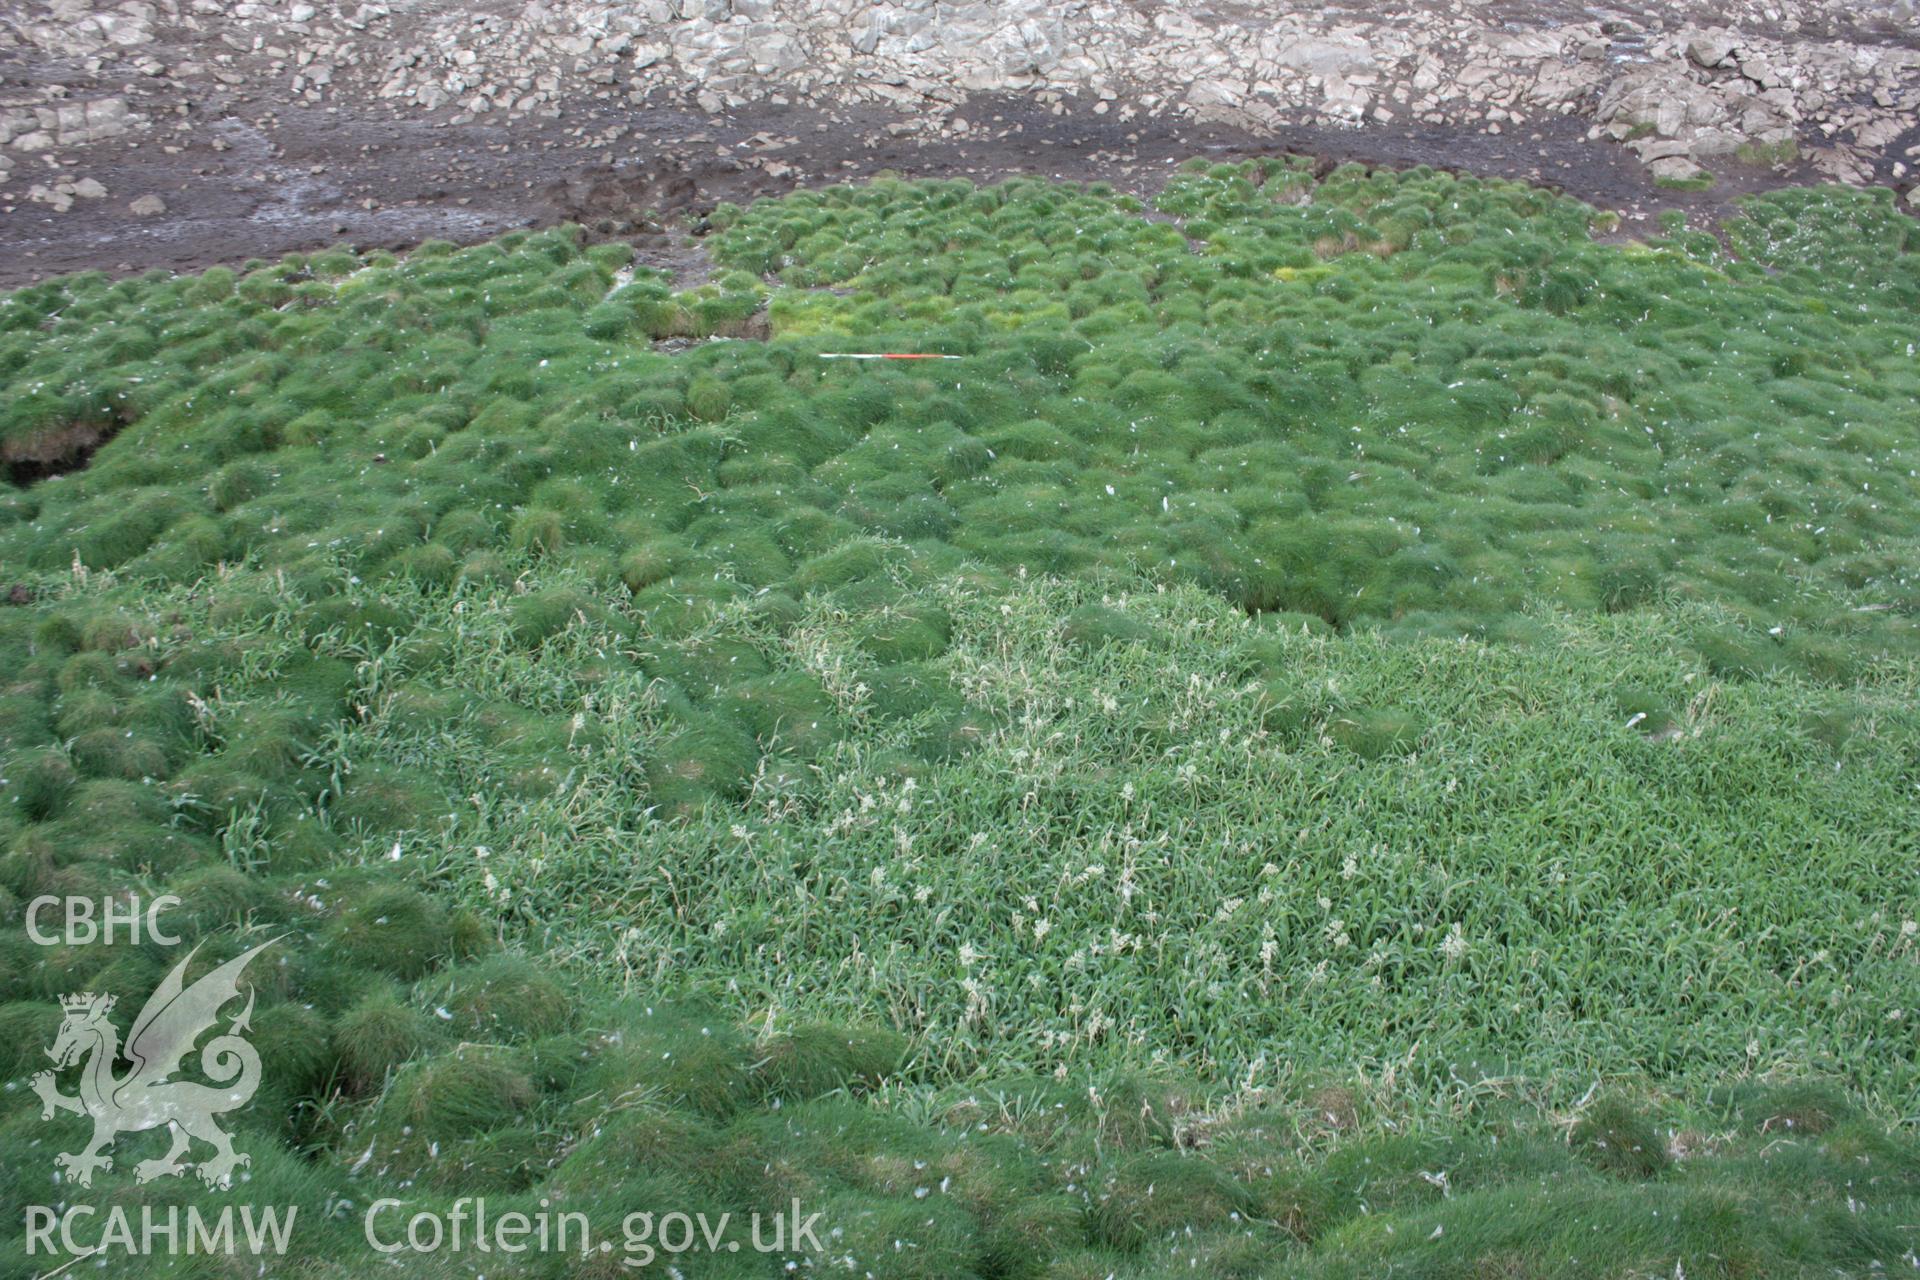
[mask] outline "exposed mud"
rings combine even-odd
[[[1435,167],[1541,183],[1620,214],[1629,229],[1665,207],[1716,213],[1745,191],[1817,178],[1804,166],[1724,173],[1711,191],[1689,194],[1662,189],[1619,147],[1587,140],[1583,123],[1568,118],[1505,134],[1433,126],[1293,127],[1263,137],[1227,125],[1166,118],[1122,123],[1080,102],[1058,115],[1011,95],[970,104],[980,126],[972,138],[890,136],[901,115],[881,107],[754,106],[715,116],[676,102],[600,109],[588,123],[521,120],[509,128],[475,122],[449,130],[422,121],[348,118],[341,110],[282,108],[271,133],[231,116],[172,151],[134,142],[94,147],[87,170],[113,190],[159,192],[168,211],[159,217],[138,217],[120,200],[85,202],[61,213],[27,203],[0,214],[0,287],[91,268],[121,274],[156,268],[181,271],[339,244],[404,249],[431,237],[470,243],[518,227],[578,221],[597,235],[632,240],[643,264],[669,270],[683,288],[704,280],[707,266],[695,238],[713,205],[891,172],[914,177],[963,177],[986,183],[1022,173],[1111,184],[1150,196],[1178,162],[1195,155],[1228,158],[1285,151],[1374,165]],[[583,148],[579,136],[621,129],[616,143]],[[770,150],[767,138],[791,139]]]

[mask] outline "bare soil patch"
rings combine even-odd
[[[521,227],[571,221],[637,244],[642,264],[669,270],[684,288],[702,282],[707,269],[696,240],[713,205],[892,172],[911,177],[963,177],[986,183],[1023,173],[1098,182],[1150,196],[1179,162],[1196,155],[1228,159],[1282,151],[1394,168],[1420,165],[1541,183],[1620,214],[1629,229],[1666,207],[1717,213],[1745,191],[1812,179],[1803,167],[1723,174],[1713,189],[1695,194],[1661,189],[1621,148],[1586,139],[1584,122],[1568,119],[1502,135],[1451,127],[1293,127],[1263,137],[1233,126],[1171,119],[1116,120],[1078,102],[1059,115],[1019,96],[973,102],[976,138],[892,136],[901,113],[878,107],[753,106],[712,116],[679,101],[598,109],[587,122],[520,121],[508,128],[477,121],[457,127],[319,109],[281,108],[270,133],[232,114],[174,153],[134,142],[95,146],[87,169],[112,191],[161,193],[169,210],[158,218],[133,215],[123,199],[81,202],[62,214],[28,203],[0,215],[0,286],[13,287],[72,271],[188,270],[340,244],[403,250],[431,237],[469,243]],[[624,128],[617,143],[584,146],[579,138]],[[774,151],[755,139],[795,138]]]

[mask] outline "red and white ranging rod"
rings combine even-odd
[[[826,359],[884,360],[956,360],[964,358],[956,355],[913,353],[821,353],[819,358]]]

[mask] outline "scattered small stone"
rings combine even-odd
[[[162,197],[154,194],[147,194],[130,201],[129,211],[137,217],[149,217],[163,215],[168,211],[168,206]]]

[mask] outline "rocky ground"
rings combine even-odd
[[[1920,152],[1920,16],[1911,0],[1857,7],[1826,0],[1762,0],[1609,8],[1433,0],[1363,9],[1119,0],[947,3],[936,0],[530,0],[244,3],[227,0],[15,0],[0,11],[0,284],[83,268],[187,267],[341,241],[402,246],[432,235],[466,239],[565,216],[648,237],[662,261],[686,255],[683,230],[710,203],[878,170],[989,177],[1038,171],[1146,189],[1185,155],[1284,148],[1376,163],[1429,163],[1548,182],[1632,217],[1657,204],[1715,203],[1761,184],[1822,179],[1890,185],[1913,203]]]

